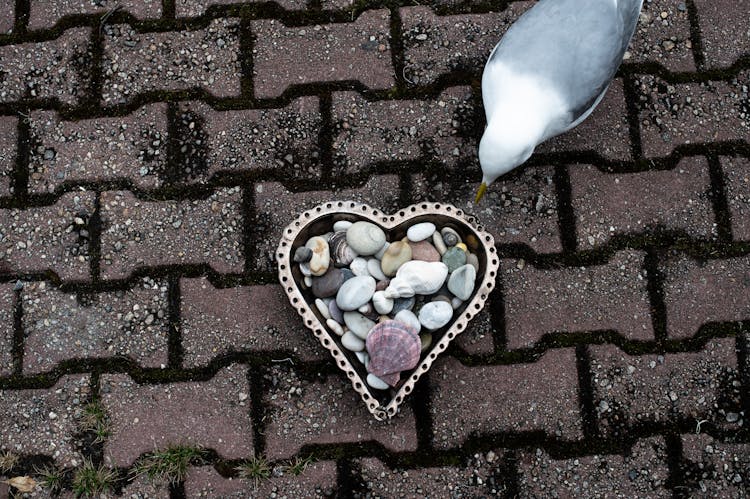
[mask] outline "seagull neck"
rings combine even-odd
[[[492,119],[488,122],[487,131],[497,137],[503,137],[504,141],[524,145],[535,147],[542,139],[545,131],[545,122],[532,112],[521,113],[515,112],[509,109],[507,113],[501,108],[494,114]]]

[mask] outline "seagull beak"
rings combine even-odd
[[[482,182],[477,192],[475,199],[475,204],[478,204],[481,199],[484,195],[487,189],[487,184],[484,182]]]

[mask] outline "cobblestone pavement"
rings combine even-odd
[[[534,2],[462,0],[401,1],[287,0],[242,3],[231,0],[3,0],[0,10],[0,480],[54,470],[59,489],[37,489],[34,497],[71,496],[81,489],[86,464],[111,472],[109,495],[128,497],[403,497],[594,497],[745,497],[750,479],[750,370],[750,2],[746,0],[647,0],[632,46],[603,103],[584,125],[542,146],[527,164],[496,183],[478,207],[471,200],[481,177],[475,153],[484,122],[479,83],[484,60],[504,30]],[[451,203],[475,215],[495,238],[502,265],[487,308],[422,379],[394,421],[377,423],[290,306],[277,282],[273,254],[283,227],[305,209],[330,199],[354,199],[388,212],[424,200]],[[185,458],[186,474],[175,481],[140,475],[170,449],[203,449]],[[0,497],[12,496],[7,484],[0,484]]]

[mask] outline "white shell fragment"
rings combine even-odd
[[[448,268],[443,262],[428,262],[416,260],[412,260],[401,265],[385,292],[386,297],[391,298],[395,298],[408,297],[416,294],[425,295],[435,294],[443,285],[448,275]]]

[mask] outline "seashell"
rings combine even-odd
[[[442,236],[443,240],[448,247],[454,246],[457,244],[462,242],[460,235],[453,229],[449,227],[445,227],[440,231]]]
[[[401,266],[385,291],[386,298],[399,298],[412,296],[416,294],[427,295],[437,292],[443,285],[448,275],[448,268],[443,262],[427,262],[413,260],[405,263]]]
[[[383,273],[388,277],[393,277],[404,263],[412,259],[412,251],[411,247],[407,241],[394,241],[389,247],[384,254],[381,260],[381,268]]]
[[[386,375],[396,373],[414,368],[419,362],[421,342],[417,333],[414,329],[397,321],[390,320],[377,324],[370,332],[366,341],[366,348],[371,360],[367,368],[370,373],[381,378]]]
[[[309,239],[305,246],[311,249],[313,254],[308,264],[312,275],[317,276],[321,276],[327,271],[330,264],[330,252],[328,243],[323,237],[317,236]]]
[[[355,257],[348,267],[355,276],[369,276],[370,274],[367,267],[367,260],[361,257]]]
[[[352,331],[347,331],[341,338],[341,342],[344,347],[349,350],[353,352],[363,351],[365,348],[365,342],[354,334]]]
[[[349,246],[346,241],[346,232],[342,231],[333,234],[333,235],[328,242],[333,262],[336,267],[344,267],[350,265],[354,259],[358,256]]]
[[[367,384],[372,388],[380,390],[386,390],[389,388],[389,384],[385,381],[378,377],[368,372],[366,379]]]
[[[408,240],[414,242],[418,242],[426,239],[432,236],[436,229],[435,223],[427,222],[418,223],[408,228],[407,232],[407,236]]]
[[[300,263],[309,262],[312,257],[313,253],[311,249],[305,246],[301,246],[296,249],[292,260],[296,263]]]
[[[453,308],[450,302],[440,301],[433,301],[423,306],[419,313],[419,321],[426,330],[435,330],[440,328],[447,324],[451,319],[453,315]]]
[[[383,230],[374,224],[366,221],[359,221],[352,224],[346,231],[348,244],[357,254],[367,256],[376,254],[386,242],[386,236]]]
[[[375,309],[379,314],[387,314],[391,312],[395,302],[391,299],[386,297],[384,291],[376,291],[372,298],[372,302]]]
[[[337,292],[336,301],[338,308],[343,311],[352,311],[357,309],[369,301],[372,297],[375,291],[376,282],[371,276],[357,276],[344,282]]]

